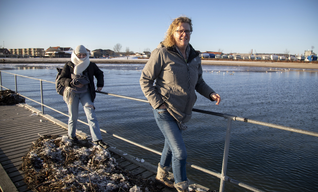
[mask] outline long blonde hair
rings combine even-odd
[[[177,27],[182,23],[188,23],[190,25],[190,29],[191,31],[193,30],[192,26],[192,22],[191,19],[185,16],[181,16],[173,20],[173,21],[170,25],[166,33],[165,40],[164,38],[163,42],[162,42],[165,47],[170,47],[174,45],[175,45],[175,40],[173,36],[174,33]]]

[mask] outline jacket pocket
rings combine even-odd
[[[161,95],[163,100],[166,101],[168,101],[170,97],[170,93],[169,90],[168,90],[165,88],[159,88],[159,91],[158,91],[160,95]]]

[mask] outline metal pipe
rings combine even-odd
[[[115,134],[112,133],[103,129],[100,129],[100,131],[105,133],[108,134],[112,135],[112,136],[127,142],[134,145],[147,150],[156,154],[161,155],[161,152],[157,151],[142,145],[132,141],[124,138]]]
[[[123,98],[133,100],[142,102],[149,103],[147,100],[134,98],[132,97],[125,96],[113,94],[101,91],[97,91],[95,92],[100,93],[112,96]]]
[[[232,117],[236,117],[234,116],[221,113],[214,112],[212,111],[208,111],[200,109],[193,108],[192,111],[206,114],[217,116],[227,118]]]
[[[226,118],[230,118],[234,121],[239,121],[254,124],[260,125],[277,129],[279,129],[292,132],[308,135],[318,137],[318,133],[316,132],[308,131],[294,128],[278,125],[270,123],[263,122],[250,119],[227,114],[214,112],[213,111],[209,111],[198,109],[193,108],[193,110],[191,111],[207,114],[222,117]]]
[[[316,132],[308,131],[294,128],[278,125],[270,123],[263,122],[249,119],[240,117],[235,117],[236,122],[237,121],[241,121],[243,122],[255,124],[269,127],[283,130],[298,133],[313,136],[318,137],[318,133]]]
[[[17,75],[14,75],[15,83],[15,92],[18,93],[17,86]]]
[[[229,150],[230,142],[231,129],[232,119],[229,118],[228,120],[227,127],[225,142],[224,149],[223,157],[222,168],[220,182],[220,186],[219,191],[222,192],[224,191],[224,183],[226,176],[227,166]]]
[[[196,165],[192,164],[188,162],[187,161],[187,165],[194,169],[198,170],[205,173],[212,175],[216,177],[221,178],[221,174],[216,172],[211,171]]]
[[[42,114],[44,114],[44,105],[43,107],[44,102],[43,91],[43,84],[41,78],[40,80],[40,86],[41,100],[41,106]]]
[[[21,75],[8,72],[4,71],[1,71],[8,74],[15,75],[17,76],[26,78],[36,80],[40,80],[40,79],[32,77]],[[44,80],[43,81],[50,83],[55,84],[55,82]]]
[[[2,74],[0,70],[0,91],[2,91]]]
[[[228,177],[226,177],[226,181],[227,181],[234,184],[249,190],[255,192],[263,192],[263,191],[256,188],[248,185],[239,181],[232,179]]]

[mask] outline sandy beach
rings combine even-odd
[[[294,62],[272,61],[246,61],[240,60],[242,61],[222,60],[202,60],[202,65],[208,65],[231,66],[235,66],[256,67],[260,67],[283,68],[306,69],[318,69],[318,63],[306,62]],[[69,58],[1,58],[0,63],[6,64],[15,63],[65,63],[71,59]],[[108,63],[113,64],[145,64],[149,59],[128,59],[124,58],[116,59],[102,59],[90,58],[91,62],[94,62],[98,64]]]

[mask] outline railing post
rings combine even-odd
[[[0,70],[0,91],[2,91],[2,74]]]
[[[41,99],[41,106],[42,114],[44,114],[44,108],[43,103],[44,105],[43,91],[43,83],[41,78],[40,80],[40,85]]]
[[[18,93],[17,84],[17,75],[16,74],[14,75],[15,81],[15,92]]]
[[[224,149],[223,159],[222,166],[222,170],[221,174],[220,185],[219,192],[223,192],[224,190],[224,182],[227,176],[226,177],[227,167],[228,158],[230,142],[231,129],[232,119],[230,118],[228,118],[227,130],[226,135]]]

